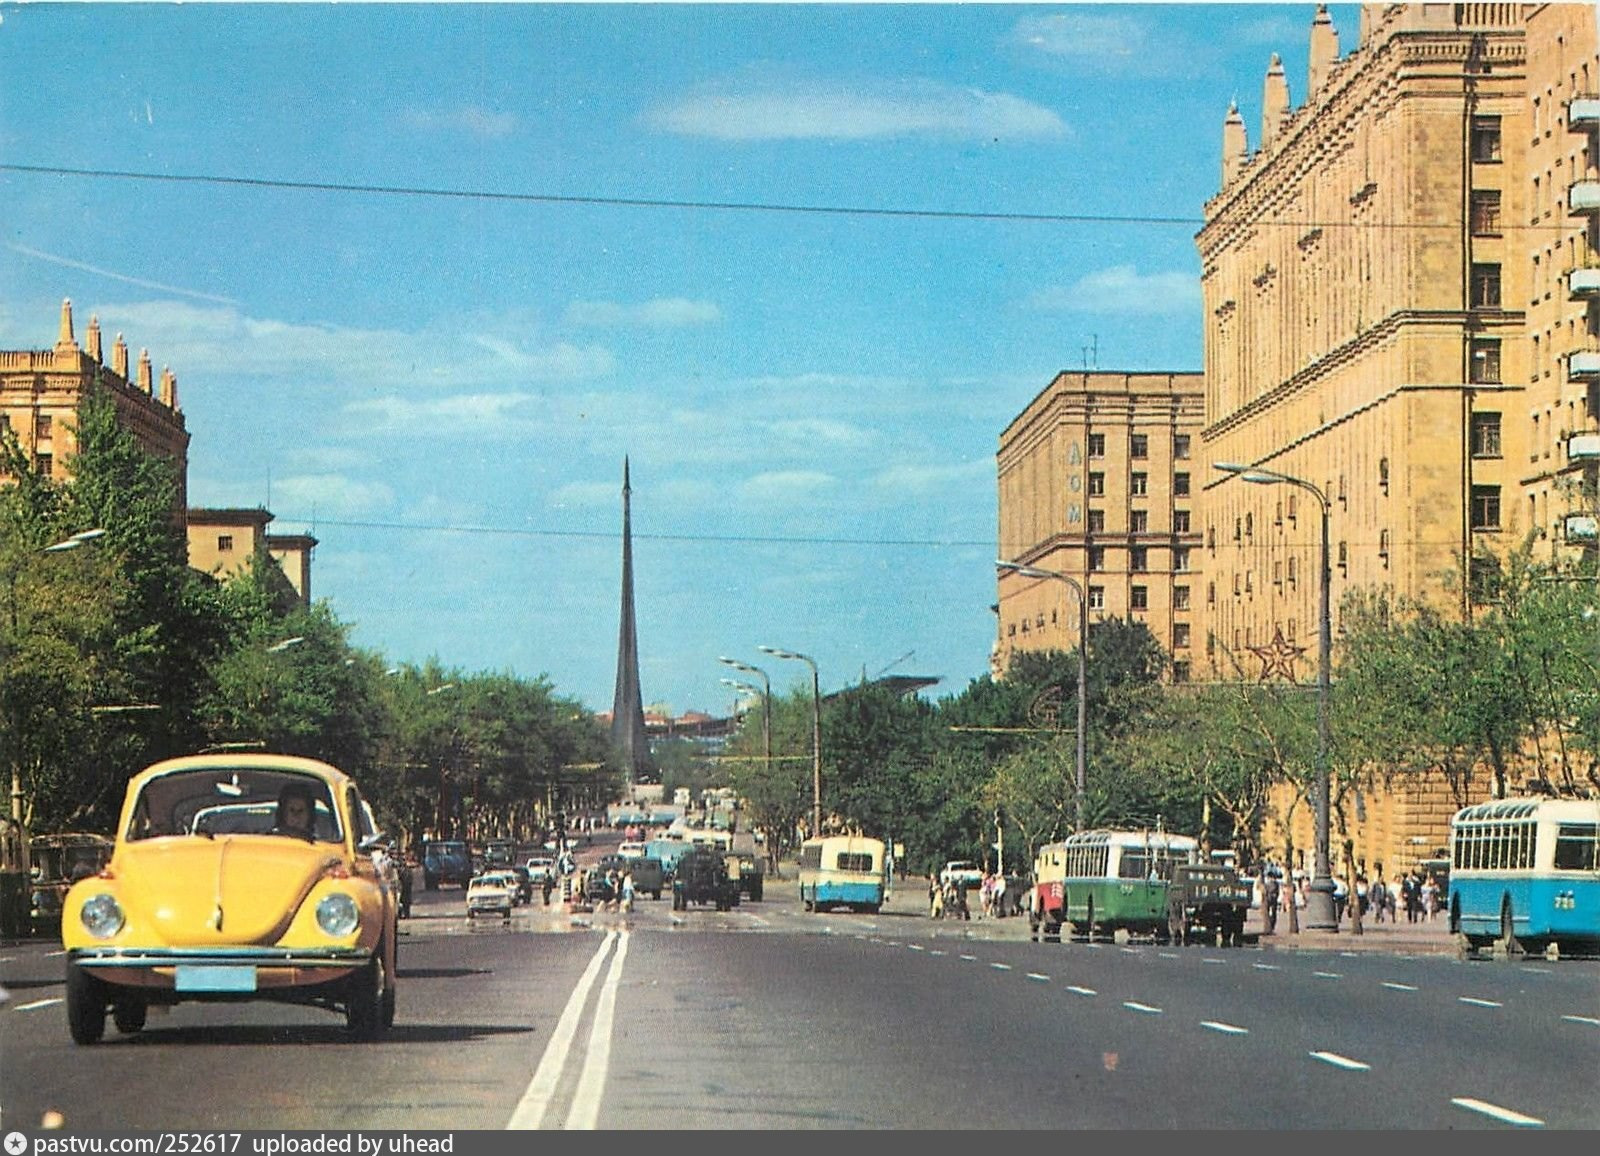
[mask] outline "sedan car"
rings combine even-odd
[[[481,874],[472,878],[468,885],[466,897],[466,910],[468,918],[475,918],[479,915],[499,916],[503,921],[509,921],[513,904],[513,890],[515,883],[506,873],[495,871]]]
[[[345,1014],[347,1027],[360,1038],[373,1038],[392,1025],[395,1011],[398,896],[371,854],[382,842],[354,781],[337,768],[316,760],[261,752],[180,757],[155,764],[130,779],[108,868],[72,886],[63,906],[62,938],[66,953],[66,1006],[71,1037],[81,1045],[101,1039],[108,1009],[123,1034],[142,1030],[149,1006],[195,1001],[263,1000],[310,1005]]]

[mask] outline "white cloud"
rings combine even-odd
[[[1030,299],[1031,306],[1044,311],[1148,315],[1182,314],[1198,309],[1202,300],[1198,278],[1186,273],[1162,273],[1141,275],[1133,265],[1111,267],[1089,274],[1070,286],[1048,288],[1033,295]]]
[[[548,496],[548,505],[554,508],[595,508],[613,505],[620,502],[620,482],[571,482],[556,488]]]
[[[631,305],[601,301],[572,303],[565,312],[566,324],[577,326],[675,328],[716,323],[722,319],[721,311],[714,303],[677,298],[662,298]]]
[[[708,86],[645,116],[646,124],[666,132],[734,141],[787,140],[858,140],[907,137],[929,137],[971,140],[1057,138],[1067,134],[1067,127],[1055,112],[1012,95],[925,81],[904,81],[873,84],[809,82],[788,87],[743,92],[731,86]]]
[[[1149,28],[1143,20],[1120,14],[1112,15],[1079,11],[1020,18],[1012,31],[1016,40],[1046,55],[1063,58],[1103,69],[1112,66],[1123,68],[1130,58],[1137,59],[1151,50]]]
[[[874,485],[881,489],[910,494],[923,494],[949,486],[968,486],[978,483],[993,483],[996,466],[993,459],[986,458],[950,464],[903,464],[889,467],[879,472],[873,479]]]
[[[473,319],[476,330],[442,326],[437,332],[366,329],[252,317],[232,307],[203,307],[175,300],[104,304],[96,307],[108,348],[114,332],[126,332],[133,360],[140,348],[150,348],[155,363],[179,368],[181,377],[203,375],[225,380],[258,377],[337,381],[345,385],[393,387],[395,381],[413,383],[419,388],[514,382],[559,382],[596,379],[608,375],[615,369],[615,357],[605,347],[567,344],[529,345],[520,335],[526,330],[521,319]]]
[[[487,139],[507,137],[517,130],[518,124],[516,116],[510,113],[498,113],[475,106],[464,106],[453,110],[433,110],[411,109],[405,115],[405,120],[411,127],[424,132],[463,132],[470,136]]]
[[[740,495],[745,498],[764,502],[807,501],[835,484],[835,477],[822,471],[794,470],[765,472],[746,479],[738,488]]]
[[[781,438],[810,445],[823,444],[845,447],[862,447],[875,440],[875,433],[846,422],[819,418],[805,418],[794,420],[773,422],[770,427],[773,434]]]
[[[394,492],[387,484],[355,481],[342,474],[302,475],[274,480],[272,484],[273,505],[305,515],[311,512],[330,517],[347,517],[391,508],[394,502]]]
[[[383,434],[430,431],[436,435],[468,432],[490,433],[502,430],[526,415],[538,399],[532,395],[514,392],[497,394],[480,393],[418,399],[410,397],[390,396],[356,401],[346,406],[344,412],[358,419],[366,431]]]

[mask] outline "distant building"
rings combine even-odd
[[[76,429],[80,408],[91,387],[98,383],[112,401],[119,422],[147,453],[174,462],[180,510],[185,503],[189,435],[177,399],[177,377],[164,366],[158,381],[154,376],[148,351],[142,349],[131,376],[127,346],[120,332],[115,338],[110,366],[104,363],[98,318],[91,316],[82,347],[76,340],[71,300],[62,301],[55,347],[43,350],[0,351],[0,421],[14,431],[37,472],[63,481],[70,476],[67,463],[77,450]]]
[[[1200,482],[1195,451],[1203,420],[1203,382],[1199,373],[1138,373],[1089,371],[1061,373],[1004,429],[997,454],[1000,558],[1071,576],[1085,592],[1089,622],[1111,617],[1144,623],[1175,658],[1174,678],[1185,679],[1199,608],[1195,598],[1196,567],[1201,539],[1193,506]],[[1017,651],[1073,650],[1079,645],[1077,596],[1064,582],[1002,572],[998,574],[997,629],[992,665],[1002,673]]]
[[[304,605],[311,603],[311,557],[318,540],[308,535],[273,535],[265,529],[275,516],[263,508],[192,508],[187,511],[187,537],[190,567],[223,580],[248,571],[251,560],[259,550],[277,564]]]

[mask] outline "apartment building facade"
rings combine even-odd
[[[1173,678],[1187,679],[1198,614],[1194,568],[1201,539],[1194,507],[1198,478],[1197,442],[1203,419],[1203,393],[1199,374],[1088,371],[1059,373],[1003,431],[997,458],[1000,558],[1072,578],[1087,599],[1088,621],[1111,617],[1143,622],[1174,656]],[[1070,583],[1003,571],[998,574],[997,635],[991,655],[991,668],[1002,675],[1016,651],[1074,650],[1079,642],[1079,606]]]
[[[14,431],[37,472],[57,478],[66,477],[70,458],[77,450],[76,429],[78,411],[87,393],[98,383],[113,402],[120,424],[131,432],[145,451],[174,461],[181,508],[184,502],[189,435],[177,400],[177,377],[166,367],[156,380],[148,351],[142,349],[130,375],[129,350],[120,332],[113,342],[110,365],[105,364],[98,318],[91,316],[82,346],[76,338],[72,304],[69,298],[61,303],[57,342],[46,350],[0,351],[0,419]]]

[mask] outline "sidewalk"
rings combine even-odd
[[[1354,934],[1347,918],[1337,931],[1313,931],[1302,928],[1298,933],[1290,933],[1287,918],[1280,918],[1274,933],[1265,934],[1259,909],[1252,909],[1246,924],[1246,945],[1272,951],[1358,951],[1397,954],[1426,954],[1455,955],[1458,949],[1455,939],[1449,932],[1447,918],[1441,913],[1429,922],[1374,923],[1370,917],[1362,921],[1362,934]],[[908,911],[905,906],[891,905],[884,912],[914,918],[924,930],[919,933],[935,938],[993,939],[1030,939],[1031,933],[1027,916],[1014,916],[998,919],[974,915],[969,922],[951,919],[929,920],[924,902],[919,912]]]

